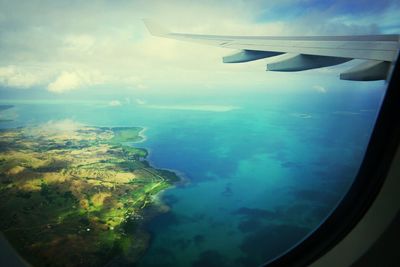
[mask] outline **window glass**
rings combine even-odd
[[[260,60],[243,64],[223,64],[218,60],[230,50],[154,37],[147,32],[140,18],[151,17],[167,22],[177,29],[188,33],[255,35],[348,35],[398,32],[398,5],[394,2],[372,2],[363,5],[326,1],[259,3],[225,2],[208,4],[124,2],[68,3],[53,1],[47,2],[0,2],[0,231],[22,258],[35,266],[186,266],[257,266],[283,253],[316,229],[333,210],[352,184],[364,155],[386,88],[386,81],[357,82],[339,80],[339,74],[362,62],[355,60],[333,67],[291,73],[265,72],[265,64],[276,59]]]

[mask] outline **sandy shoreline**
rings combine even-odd
[[[131,143],[137,144],[135,143],[142,143],[148,140],[147,136],[145,135],[145,131],[149,130],[147,129],[149,128],[140,126],[140,128],[142,128],[138,134],[138,135],[141,139],[137,141]]]

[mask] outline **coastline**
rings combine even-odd
[[[186,185],[190,183],[190,179],[185,173],[175,169],[161,167],[159,166],[150,158],[152,153],[153,153],[152,149],[146,148],[144,146],[143,150],[144,148],[147,152],[147,154],[145,158],[144,157],[145,161],[147,161],[150,166],[158,170],[163,170],[171,172],[176,174],[175,175],[179,178],[179,181],[173,183],[173,186],[182,186]],[[169,189],[171,188],[167,188],[163,190],[161,191],[164,191]]]
[[[131,143],[135,144],[138,143],[142,143],[148,140],[148,138],[145,134],[145,133],[148,129],[148,127],[140,126],[139,127],[143,129],[139,131],[138,135],[141,139],[137,141]]]
[[[143,143],[148,140],[146,132],[149,128],[144,126],[124,126],[127,127],[138,127],[142,129],[137,133],[141,140],[130,142],[130,146],[137,148],[141,148],[146,151],[146,155],[143,159],[149,167],[159,172],[167,172],[160,175],[168,182],[169,186],[160,190],[151,196],[151,200],[141,211],[141,220],[136,221],[137,225],[133,232],[140,237],[138,239],[142,245],[140,248],[133,246],[130,250],[129,257],[128,254],[117,256],[116,260],[124,262],[126,259],[129,264],[131,263],[138,264],[147,252],[154,237],[154,233],[149,230],[149,225],[153,220],[171,211],[171,207],[164,201],[163,197],[166,191],[189,183],[190,180],[187,178],[185,174],[177,170],[160,167],[153,161],[149,159],[151,150],[145,146],[141,147],[134,146],[137,144]],[[177,180],[170,179],[169,175],[175,176]],[[111,259],[110,263],[114,262],[115,259]],[[129,224],[128,220],[127,224]]]
[[[181,184],[183,180],[182,176],[178,172],[156,167],[146,160],[147,155],[141,159],[136,159],[145,164],[142,168],[150,170],[153,174],[162,178],[163,185],[149,193],[149,201],[144,204],[138,211],[138,216],[129,219],[122,223],[120,227],[127,233],[129,239],[133,238],[130,245],[119,248],[122,251],[113,251],[118,254],[112,253],[104,258],[106,265],[121,262],[125,262],[130,264],[138,262],[149,247],[149,243],[152,237],[152,233],[148,231],[147,224],[156,217],[169,211],[169,207],[162,199],[162,195],[165,190],[173,188],[177,185]],[[135,131],[132,131],[132,136],[140,136],[141,140],[131,143],[141,143],[148,139],[144,132],[149,128],[138,126]],[[104,130],[104,128],[112,129],[117,127],[110,127],[92,126],[84,125],[84,127],[92,127]],[[30,259],[37,264],[36,259],[32,258],[27,253],[27,256],[21,259]],[[132,144],[133,149],[138,147]],[[127,128],[132,128],[132,126],[124,126]],[[121,145],[125,144],[122,140]],[[40,258],[37,263],[40,264]],[[9,243],[9,239],[5,238]]]
[[[141,232],[146,236],[146,244],[143,248],[143,250],[138,253],[136,259],[134,263],[141,267],[141,261],[144,256],[148,251],[155,237],[155,235],[149,227],[154,220],[170,212],[171,212],[171,207],[164,198],[166,192],[180,186],[184,186],[190,183],[190,179],[183,172],[173,169],[165,168],[157,166],[157,164],[149,158],[152,151],[148,148],[144,148],[147,152],[147,156],[143,159],[148,163],[148,165],[158,171],[166,171],[171,173],[179,179],[176,181],[169,181],[170,186],[161,190],[153,195],[151,203],[142,210],[142,220],[137,226],[136,231]],[[139,133],[142,133],[149,128],[144,127],[144,129]],[[143,142],[142,140],[137,143]]]

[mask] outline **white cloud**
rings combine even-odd
[[[62,93],[68,91],[77,89],[84,84],[83,80],[81,78],[77,73],[71,72],[63,72],[57,77],[55,81],[54,81],[48,85],[48,90],[51,92],[58,93]]]
[[[134,89],[144,90],[149,88],[145,83],[144,85],[143,79],[138,76],[131,75],[133,74],[128,72],[127,73],[123,73],[115,74],[112,76],[108,82],[111,82],[115,84],[119,84]]]
[[[50,121],[43,125],[45,126],[40,128],[45,128],[50,129],[54,131],[63,132],[71,132],[75,131],[83,126],[83,124],[77,122],[70,119],[63,119],[65,120],[54,121]]]
[[[135,102],[139,105],[144,105],[148,103],[144,100],[140,99],[136,99]]]
[[[120,106],[123,104],[119,101],[117,100],[113,100],[109,102],[109,106],[116,107],[116,106]]]
[[[291,6],[292,1],[286,0],[256,1],[154,1],[124,1],[117,5],[102,1],[65,5],[60,9],[56,1],[49,1],[44,4],[33,1],[13,1],[0,2],[0,21],[4,27],[0,27],[0,66],[16,66],[16,70],[0,69],[0,84],[15,87],[26,88],[42,85],[52,92],[59,93],[100,85],[106,85],[113,89],[123,87],[135,91],[177,90],[195,85],[202,90],[212,90],[223,87],[248,87],[267,84],[271,87],[278,86],[283,82],[282,75],[265,73],[265,62],[261,60],[242,64],[223,64],[220,57],[232,53],[232,50],[177,41],[150,36],[140,18],[147,17],[155,19],[164,26],[178,32],[211,34],[268,35],[294,35],[368,33],[381,29],[375,23],[385,21],[387,11],[363,17],[332,13],[332,8],[307,12],[295,18],[280,18],[279,14],[275,14],[273,22],[262,16],[266,10],[277,13],[281,5]],[[45,71],[22,71],[20,66],[28,62],[41,66]],[[398,8],[392,11],[391,19],[385,24],[397,24]],[[35,11],[39,5],[41,10],[39,17]]]
[[[3,67],[0,67],[0,85],[18,88],[27,88],[41,84],[43,81],[43,76],[37,73],[36,74],[26,70],[18,68],[15,66],[11,65]]]
[[[314,85],[313,88],[316,92],[322,93],[326,93],[327,91],[327,90],[324,86],[318,85]]]
[[[137,86],[138,89],[143,90],[149,88],[147,86],[141,83],[140,82]]]
[[[39,127],[35,127],[29,128],[24,129],[24,134],[29,135],[47,134],[48,135],[64,135],[70,133],[72,133],[83,127],[84,125],[80,123],[70,119],[64,119],[62,120],[55,120],[57,121],[51,120],[49,121],[40,125]]]
[[[69,91],[78,89],[84,87],[88,87],[102,84],[108,81],[110,78],[100,72],[100,71],[95,70],[77,69],[73,71],[62,71],[47,87],[48,91],[55,93],[63,93]]]
[[[80,34],[78,35],[69,35],[65,38],[64,42],[66,47],[65,48],[65,49],[70,51],[71,52],[83,52],[87,53],[90,52],[93,47],[95,43],[95,38],[89,35],[85,34]]]
[[[26,26],[24,31],[9,32],[6,28],[0,30],[7,33],[7,44],[14,44],[6,47],[0,41],[0,62],[6,59],[14,62],[22,58],[41,64],[53,71],[53,79],[45,84],[50,92],[60,93],[101,84],[116,87],[120,86],[134,90],[172,90],[179,85],[202,85],[206,82],[218,86],[219,84],[248,85],[250,81],[257,83],[265,83],[264,66],[262,61],[232,65],[222,64],[221,57],[232,52],[232,50],[183,42],[150,36],[140,18],[147,17],[156,18],[158,22],[173,30],[185,32],[219,34],[276,34],[283,29],[282,23],[271,23],[267,25],[250,21],[255,10],[254,5],[248,5],[233,1],[230,5],[220,4],[187,3],[183,6],[180,2],[151,4],[138,2],[126,3],[119,7],[109,6],[103,3],[98,3],[92,7],[84,4],[78,8],[73,5],[67,7],[61,12],[51,4],[44,7],[43,19],[39,20],[30,12],[34,5],[27,3],[19,5],[20,14],[16,16],[6,13],[5,19],[15,20]],[[203,14],[200,20],[194,19],[193,14]],[[98,75],[89,72],[96,70]],[[54,79],[54,72],[59,73]],[[35,40],[28,43],[24,40]],[[49,22],[44,25],[42,21]]]

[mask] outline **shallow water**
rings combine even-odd
[[[129,104],[113,107],[96,102],[72,102],[54,103],[16,102],[14,108],[7,110],[15,115],[14,121],[1,123],[0,127],[14,127],[47,122],[53,120],[71,119],[88,125],[105,126],[145,126],[146,141],[134,145],[150,150],[149,160],[155,167],[178,170],[189,182],[163,192],[162,198],[171,208],[170,212],[158,216],[147,226],[152,235],[152,241],[139,266],[257,266],[287,250],[317,227],[336,205],[351,184],[362,159],[383,93],[383,89],[369,88],[365,90],[347,88],[333,93],[316,95],[315,92],[300,91],[294,95],[274,93],[249,93],[227,99],[214,99],[200,105],[190,98],[180,99],[180,103],[188,101],[179,107],[174,97],[158,99],[157,105]]]

